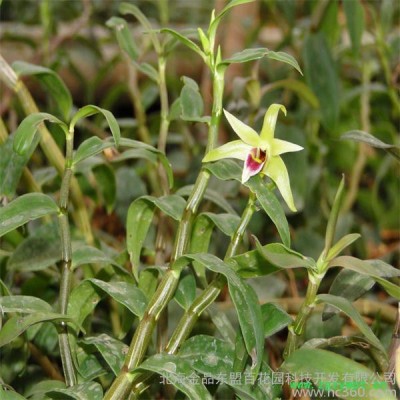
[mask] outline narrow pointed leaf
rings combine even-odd
[[[119,46],[129,56],[131,60],[136,60],[138,56],[138,51],[136,43],[134,41],[132,34],[129,29],[126,21],[122,18],[116,17],[111,17],[106,23],[107,27],[114,28]]]
[[[32,220],[42,217],[46,215],[58,213],[59,209],[57,205],[51,197],[40,193],[31,193],[19,197],[0,209],[0,237],[9,232],[23,225]]]
[[[32,145],[37,142],[36,135],[38,129],[41,123],[48,121],[60,125],[67,132],[67,127],[62,121],[50,114],[46,113],[34,113],[26,117],[20,124],[15,132],[14,141],[14,149],[18,154],[23,155],[28,152],[32,151]]]
[[[123,268],[112,259],[105,254],[104,252],[97,248],[90,246],[81,246],[73,250],[72,255],[72,263],[71,268],[74,269],[81,265],[90,264],[111,264],[120,267],[121,270]]]
[[[98,279],[92,278],[87,281],[104,291],[114,299],[114,300],[123,305],[130,310],[133,314],[142,318],[144,314],[145,309],[147,305],[147,300],[145,296],[141,290],[136,286],[130,283],[121,281],[122,282],[105,282]]]
[[[381,278],[377,277],[374,277],[375,281],[381,286],[382,286],[385,291],[391,296],[400,301],[400,289],[399,285],[397,285],[391,282]]]
[[[132,203],[128,209],[127,222],[127,250],[129,254],[133,273],[136,279],[138,279],[138,274],[140,255],[143,244],[146,237],[152,221],[155,205],[147,201],[140,198]]]
[[[231,297],[236,309],[241,329],[248,353],[252,359],[252,368],[253,372],[258,373],[262,361],[262,357],[264,346],[264,337],[261,310],[257,296],[253,288],[241,279],[228,265],[218,258],[212,255],[203,253],[203,254],[188,255],[187,257],[200,263],[212,271],[223,274],[227,278],[229,290]]]
[[[188,310],[188,309],[194,300],[196,295],[196,282],[194,276],[191,274],[189,274],[180,279],[180,280],[175,293],[175,297],[174,297],[177,302],[184,310]]]
[[[283,209],[280,203],[273,192],[267,187],[263,181],[259,176],[255,176],[245,184],[252,190],[252,192],[256,194],[257,198],[261,205],[264,210],[277,228],[279,234],[284,245],[290,248],[290,235],[289,226]]]
[[[365,322],[362,317],[359,313],[349,301],[341,297],[328,294],[321,294],[317,296],[317,301],[332,305],[342,311],[346,314],[352,319],[363,334],[369,342],[372,345],[378,349],[383,353],[381,354],[386,354],[385,350],[379,340],[375,335],[371,329]]]
[[[374,372],[363,365],[356,362],[341,355],[326,350],[318,349],[304,349],[300,348],[291,354],[281,367],[281,371],[290,373],[298,376],[306,374],[316,377],[318,373],[327,376],[331,374],[336,374],[339,378],[337,387],[345,387],[347,374],[351,371],[352,374],[362,376],[375,376]],[[340,398],[351,400],[364,400],[368,397],[368,400],[382,400],[382,391],[376,389],[375,381],[366,380],[365,385],[365,392],[360,397],[357,392],[352,394],[350,390],[340,392]],[[389,388],[387,383],[378,381],[380,389],[382,386],[387,394],[384,400],[395,400],[395,398],[389,394]],[[327,390],[334,390],[333,385],[328,385],[336,382],[318,382],[314,382],[323,389]]]
[[[162,376],[178,389],[185,394],[191,399],[198,399],[211,400],[212,398],[210,394],[203,384],[200,377],[194,373],[192,367],[187,361],[176,355],[165,354],[157,354],[148,358],[142,363],[138,369],[154,372]],[[182,379],[183,376],[187,379]]]
[[[118,124],[113,114],[109,111],[94,105],[87,105],[78,110],[72,119],[70,124],[70,128],[73,129],[78,121],[81,119],[100,113],[104,116],[110,129],[117,147],[119,144],[121,134],[120,133],[120,129]]]
[[[141,63],[137,65],[137,67],[139,70],[141,72],[151,79],[155,82],[158,83],[159,79],[159,75],[157,71],[151,64],[145,63]]]
[[[21,295],[16,295],[14,296],[6,296],[0,297],[0,310],[5,313],[24,313],[47,312],[51,312],[52,308],[50,304],[43,300],[37,297]]]
[[[166,28],[159,30],[164,33],[168,33],[172,35],[174,37],[180,42],[198,54],[205,61],[206,57],[204,53],[197,44],[192,41],[180,33],[172,29]]]
[[[341,140],[351,140],[365,143],[373,147],[384,149],[386,151],[398,160],[400,160],[400,146],[388,144],[383,142],[377,138],[370,134],[366,132],[358,130],[354,130],[347,132],[341,136]]]
[[[204,165],[204,168],[208,170],[213,175],[219,179],[224,180],[235,180],[241,182],[242,167],[239,166],[238,163],[232,160],[225,159],[221,159],[216,162],[212,163],[208,163]]]
[[[240,216],[234,215],[228,213],[224,213],[218,214],[206,212],[199,215],[212,221],[214,225],[226,235],[228,236],[232,236],[236,230],[240,222]]]
[[[55,103],[60,110],[63,118],[68,120],[72,105],[72,97],[68,89],[57,73],[48,68],[20,61],[17,61],[12,64],[13,69],[19,77],[24,76],[35,76],[46,89],[51,94],[55,101]]]
[[[248,48],[250,49],[246,49],[234,54],[230,57],[226,59],[222,60],[220,64],[223,65],[223,64],[228,65],[234,63],[242,63],[260,59],[261,58],[265,56],[270,52],[267,48]]]
[[[343,2],[343,7],[346,17],[347,23],[347,27],[349,31],[352,45],[353,53],[356,58],[359,54],[361,43],[362,36],[365,28],[365,17],[364,10],[363,6],[359,0],[354,0],[352,1],[347,1]]]
[[[341,267],[355,271],[359,273],[367,275],[373,277],[382,277],[391,278],[400,276],[400,270],[399,270],[384,262],[380,260],[361,260],[357,258],[349,256],[342,256],[334,258],[329,264],[328,267]]]
[[[331,260],[339,254],[347,247],[361,237],[361,235],[359,234],[349,234],[342,237],[334,246],[333,245],[329,251],[327,256],[327,260]]]
[[[289,314],[288,314],[278,306],[272,303],[266,303],[261,306],[262,316],[263,314],[264,329],[264,333],[265,337],[269,337],[278,332],[287,326],[293,321]]]
[[[95,346],[110,368],[116,377],[121,369],[123,365],[124,359],[128,351],[128,346],[122,342],[106,334],[101,334],[97,336],[87,337],[83,339],[83,343]]]
[[[303,75],[302,71],[298,63],[294,57],[287,53],[283,52],[279,52],[269,51],[267,55],[266,54],[267,58],[268,58],[288,64],[295,68],[301,75]]]
[[[259,243],[258,239],[256,239],[257,250],[269,261],[273,264],[281,268],[291,268],[304,267],[308,269],[311,269],[315,267],[315,261],[296,252],[290,249],[284,245],[279,243],[274,243],[263,246]]]
[[[49,396],[54,399],[59,399],[61,398],[65,400],[71,399],[76,400],[103,400],[103,391],[102,387],[99,383],[95,382],[84,382],[86,383],[81,383],[69,388],[61,389],[55,389],[51,390],[46,393]]]
[[[43,322],[47,322],[49,321],[53,322],[58,321],[71,322],[75,321],[69,316],[64,315],[50,312],[35,312],[23,317],[17,316],[11,317],[4,325],[0,331],[0,347],[1,347],[9,343],[15,339],[33,325]]]

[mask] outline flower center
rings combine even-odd
[[[250,153],[252,160],[254,160],[256,163],[261,164],[265,162],[267,157],[266,151],[261,150],[263,149],[257,148],[253,148]]]

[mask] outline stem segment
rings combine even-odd
[[[71,243],[70,230],[68,218],[68,203],[70,186],[73,173],[72,169],[73,145],[73,132],[70,131],[66,136],[66,147],[65,170],[62,181],[60,196],[60,209],[59,220],[61,237],[62,253],[62,266],[60,292],[60,313],[66,315],[67,313],[68,303],[71,286],[72,277],[71,262]],[[73,386],[77,384],[77,379],[73,363],[73,360],[68,338],[68,325],[63,321],[59,335],[59,341],[62,364],[67,386]]]
[[[160,283],[160,284],[148,306],[144,316],[140,322],[136,330],[133,338],[121,372],[106,394],[103,400],[120,400],[126,398],[131,390],[132,382],[132,376],[127,372],[137,367],[143,358],[146,352],[155,326],[161,314],[171,299],[179,281],[180,273],[180,269],[174,269],[169,268]],[[203,168],[197,179],[192,192],[187,202],[177,233],[177,238],[174,247],[170,263],[171,266],[179,257],[183,255],[187,247],[190,237],[193,220],[205,192],[210,176],[209,172]],[[224,83],[224,74],[215,70],[213,78],[213,92],[214,96],[213,103],[212,116],[209,128],[207,152],[214,148],[218,132],[219,123],[222,112],[222,103]]]

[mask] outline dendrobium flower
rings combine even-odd
[[[292,211],[296,211],[291,190],[287,169],[280,155],[284,153],[299,151],[303,149],[302,147],[293,143],[274,138],[274,133],[278,114],[281,109],[286,116],[286,108],[282,105],[276,104],[272,104],[268,109],[265,115],[263,124],[260,135],[254,130],[225,110],[224,111],[226,117],[231,126],[241,140],[236,140],[225,144],[218,148],[212,150],[204,157],[203,162],[210,162],[225,158],[234,158],[245,161],[241,180],[244,184],[249,178],[259,173],[269,176],[275,183],[287,205]]]

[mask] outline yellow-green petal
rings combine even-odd
[[[245,143],[255,148],[260,147],[260,138],[257,132],[253,129],[228,112],[228,111],[224,110],[225,115],[232,128],[235,132],[240,138]]]
[[[219,147],[208,152],[202,161],[205,162],[209,162],[218,160],[226,158],[233,158],[241,160],[245,160],[252,147],[246,144],[240,140],[229,142]]]
[[[260,136],[261,141],[264,146],[271,143],[274,137],[274,133],[277,119],[280,109],[286,115],[286,109],[283,105],[277,104],[272,104],[268,109],[265,115],[263,124]]]
[[[280,156],[276,156],[271,158],[262,171],[265,174],[271,178],[275,183],[282,196],[289,208],[293,212],[297,211],[294,202],[291,190],[289,178],[287,170],[285,165],[283,161]]]
[[[272,156],[274,156],[290,152],[294,152],[299,151],[304,149],[300,146],[291,142],[286,141],[278,139],[273,139],[271,147],[271,152]]]

